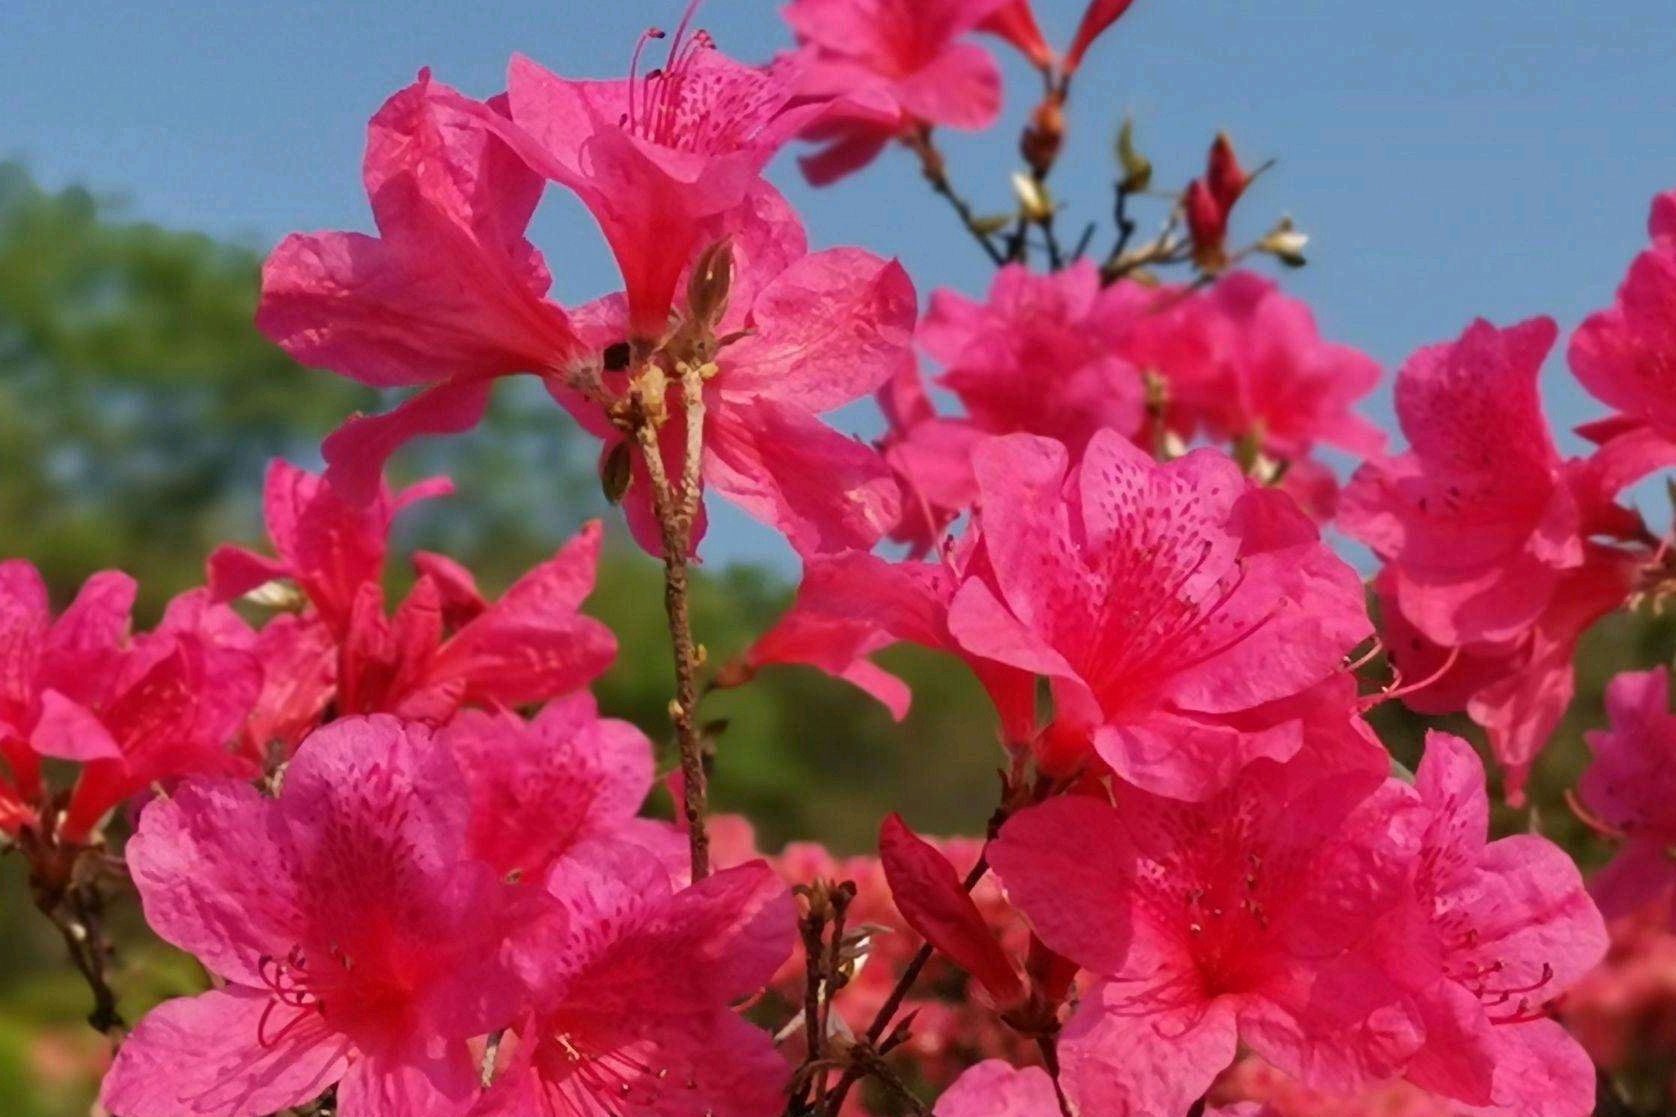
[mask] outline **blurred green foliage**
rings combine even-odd
[[[253,330],[259,254],[200,236],[117,220],[112,205],[79,189],[45,192],[17,165],[0,164],[0,557],[24,556],[40,566],[61,602],[93,570],[117,565],[142,579],[141,623],[153,619],[169,596],[200,583],[204,555],[224,539],[261,544],[261,470],[274,455],[315,466],[319,439],[353,409],[379,406],[375,395],[337,377],[300,368]],[[967,673],[928,653],[898,648],[883,659],[914,688],[914,709],[900,725],[860,693],[807,669],[771,669],[746,688],[709,695],[703,717],[723,722],[714,790],[717,809],[748,814],[769,851],[793,836],[815,838],[847,851],[869,847],[883,812],[899,808],[918,829],[977,834],[993,806],[998,752],[989,704]],[[559,546],[587,516],[606,514],[593,473],[594,451],[532,382],[503,386],[483,429],[471,436],[416,448],[399,462],[406,479],[441,471],[455,477],[458,493],[405,514],[392,553],[424,547],[450,553],[476,570],[486,589],[497,590]],[[0,857],[0,1116],[69,1117],[86,1113],[103,1042],[80,1023],[87,1000],[50,925],[30,908],[19,857]],[[672,684],[658,567],[616,533],[588,609],[617,631],[622,654],[596,688],[604,711],[639,723],[673,761],[666,708]],[[1584,760],[1581,730],[1600,723],[1602,683],[1620,668],[1669,661],[1676,639],[1671,624],[1626,616],[1611,619],[1588,638],[1580,658],[1578,699],[1533,782],[1533,809],[1498,816],[1503,831],[1538,826],[1594,864],[1603,849],[1564,808],[1563,795]],[[758,568],[702,572],[695,585],[694,626],[717,664],[736,654],[773,621],[790,596],[790,585]],[[119,947],[114,979],[130,1020],[155,1000],[202,987],[196,965],[147,936],[129,897],[113,910]],[[1414,765],[1425,726],[1395,703],[1374,710],[1373,720],[1399,760]]]

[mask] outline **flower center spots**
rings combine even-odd
[[[668,37],[661,29],[651,28],[642,34],[633,53],[628,82],[627,110],[618,123],[628,134],[670,149],[701,155],[724,155],[747,146],[784,105],[788,90],[772,74],[733,64],[715,54],[716,42],[705,29],[688,32],[698,1],[693,0],[672,39],[664,66],[640,75],[641,58],[648,43]]]
[[[1448,976],[1476,996],[1485,1009],[1491,1023],[1499,1025],[1522,1023],[1544,1018],[1551,995],[1541,995],[1554,981],[1555,973],[1551,963],[1544,962],[1535,976],[1513,974],[1502,960],[1487,961],[1470,960],[1463,966],[1449,972]],[[1468,930],[1457,945],[1464,950],[1476,950],[1479,940],[1477,930]]]

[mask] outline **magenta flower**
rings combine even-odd
[[[1612,306],[1593,315],[1578,328],[1570,343],[1568,357],[1572,371],[1590,393],[1619,412],[1611,418],[1586,425],[1579,431],[1604,445],[1600,453],[1617,483],[1625,485],[1656,469],[1676,464],[1676,191],[1656,198],[1648,224],[1653,246],[1635,258]]]
[[[1205,449],[1168,464],[1157,464],[1114,431],[1095,434],[1080,465],[1072,467],[1062,444],[1024,434],[993,439],[973,454],[981,493],[978,521],[992,574],[966,579],[949,606],[948,628],[965,652],[1052,680],[1058,722],[1091,730],[1094,748],[1118,775],[1160,794],[1195,799],[1215,794],[1258,755],[1284,760],[1301,745],[1299,722],[1284,707],[1294,698],[1342,670],[1342,657],[1369,633],[1359,579],[1322,544],[1315,528],[1285,495],[1251,485],[1227,457]]]
[[[943,541],[948,526],[976,502],[977,490],[971,464],[971,449],[986,436],[968,421],[939,415],[932,404],[917,366],[907,365],[879,390],[875,397],[889,427],[878,447],[894,474],[902,495],[902,515],[889,537],[908,546],[910,557],[922,557]]]
[[[1579,639],[1595,622],[1623,605],[1634,587],[1639,562],[1635,556],[1590,542],[1584,564],[1558,581],[1545,611],[1524,631],[1510,640],[1450,646],[1436,644],[1408,620],[1396,603],[1392,573],[1387,569],[1375,580],[1381,603],[1382,635],[1391,664],[1398,670],[1403,702],[1418,713],[1443,714],[1463,711],[1486,731],[1490,747],[1503,770],[1505,796],[1511,805],[1522,805],[1524,785],[1534,762],[1567,710],[1575,691],[1574,658]]]
[[[1345,493],[1339,520],[1343,529],[1375,550],[1392,570],[1396,599],[1404,616],[1433,641],[1447,645],[1508,640],[1526,631],[1545,610],[1563,576],[1585,562],[1584,540],[1604,510],[1592,507],[1582,464],[1562,462],[1549,434],[1537,392],[1537,375],[1557,333],[1553,322],[1543,317],[1503,330],[1478,320],[1455,342],[1419,350],[1399,371],[1396,394],[1398,416],[1412,448],[1404,456],[1373,460],[1360,469]]]
[[[705,375],[702,481],[783,534],[802,556],[869,548],[900,519],[900,494],[885,461],[869,447],[826,426],[817,416],[870,394],[910,364],[916,293],[902,266],[854,248],[806,254],[802,229],[783,203],[750,224],[736,245],[732,299],[714,331],[717,337],[738,337],[721,348]],[[663,550],[647,474],[637,456],[623,504],[634,538],[655,555]],[[579,311],[597,352],[625,339],[629,326],[623,299],[607,298]],[[555,396],[611,450],[626,438],[601,409],[555,381],[549,384]],[[659,432],[670,475],[679,478],[686,439],[685,412],[678,383],[670,388],[669,417]],[[606,389],[621,392],[626,373],[602,372]],[[702,521],[693,532],[694,547],[703,533]]]
[[[1321,442],[1366,458],[1382,452],[1386,438],[1372,422],[1354,413],[1353,406],[1376,387],[1382,373],[1377,363],[1355,349],[1323,340],[1306,303],[1283,294],[1275,284],[1251,272],[1233,272],[1222,278],[1207,292],[1185,303],[1183,314],[1203,349],[1199,361],[1181,362],[1159,369],[1168,379],[1169,404],[1174,417],[1220,441],[1247,440],[1271,459],[1293,462],[1304,458]]]
[[[234,545],[218,546],[207,562],[207,583],[216,600],[227,602],[276,579],[293,581],[334,636],[341,640],[348,630],[360,587],[383,579],[390,529],[396,514],[417,501],[450,493],[453,485],[445,478],[433,478],[394,495],[380,483],[369,502],[352,503],[326,478],[277,459],[269,465],[264,485],[264,521],[278,557],[273,559]]]
[[[974,426],[995,434],[1026,432],[1058,439],[1076,458],[1097,431],[1110,428],[1131,438],[1139,436],[1146,411],[1140,372],[1123,357],[1120,343],[1129,329],[1128,314],[1102,292],[1096,267],[1085,260],[1050,275],[1035,274],[1023,265],[1011,264],[998,271],[984,304],[949,290],[936,291],[918,334],[921,344],[944,368],[940,383],[958,396]]]
[[[603,672],[615,657],[616,641],[605,625],[579,612],[593,585],[602,539],[600,524],[590,524],[551,559],[532,569],[493,604],[483,601],[468,571],[442,556],[422,553],[414,557],[420,577],[393,616],[386,616],[383,580],[389,528],[396,512],[419,499],[448,492],[448,481],[435,478],[393,496],[379,487],[370,503],[359,506],[341,497],[331,480],[278,461],[269,470],[265,504],[267,525],[279,559],[228,546],[217,549],[209,561],[208,581],[217,599],[232,598],[275,578],[294,581],[313,608],[297,617],[278,616],[259,635],[255,649],[267,670],[263,692],[247,736],[250,751],[259,758],[275,742],[288,750],[307,732],[326,703],[334,699],[339,714],[393,713],[439,725],[464,706],[532,704],[573,692]]]
[[[559,910],[520,935],[516,964],[532,990],[533,1008],[511,1035],[516,1049],[471,1117],[522,1117],[535,1113],[618,1113],[665,1117],[772,1117],[782,1109],[790,1067],[775,1050],[770,1036],[743,1020],[730,1006],[760,990],[792,950],[796,916],[788,889],[762,861],[724,870],[676,893],[665,868],[643,851],[623,844],[596,842],[580,848],[546,882]]]
[[[624,840],[680,862],[686,851],[685,839],[670,825],[636,817],[655,781],[652,743],[632,723],[599,717],[593,696],[584,692],[549,703],[528,723],[509,712],[463,711],[440,735],[461,769],[471,806],[468,852],[504,875],[516,874],[522,880],[543,880],[554,863],[587,842],[598,839]]]
[[[1000,32],[991,21],[1009,7],[1009,0],[792,0],[782,11],[809,60],[798,85],[801,95],[837,102],[804,136],[825,145],[822,150],[799,161],[808,180],[817,185],[826,185],[869,164],[893,139],[922,123],[976,131],[991,126],[1000,112],[1002,76],[990,52],[963,37],[979,28]]]
[[[1578,784],[1582,803],[1602,825],[1623,839],[1614,860],[1593,879],[1592,890],[1606,916],[1613,918],[1629,915],[1654,904],[1669,917],[1671,888],[1676,885],[1676,865],[1668,853],[1676,844],[1676,753],[1676,717],[1670,713],[1668,672],[1662,666],[1649,671],[1620,673],[1607,685],[1605,701],[1611,728],[1584,734],[1594,758]]]
[[[43,754],[66,759],[87,759],[99,752],[105,736],[97,733],[91,740],[67,730],[66,719],[83,720],[108,701],[126,650],[135,583],[127,575],[111,570],[89,577],[73,603],[56,619],[52,618],[45,581],[31,564],[18,558],[0,562],[0,761],[0,833],[15,835],[24,827],[38,825],[37,808],[44,800],[41,764]],[[32,742],[43,716],[49,721],[49,733],[39,746]]]
[[[1044,942],[1098,977],[1060,1039],[1068,1090],[1088,1112],[1183,1115],[1245,1046],[1282,1069],[1324,1087],[1345,1090],[1397,1073],[1424,1038],[1383,955],[1379,927],[1404,896],[1408,851],[1378,823],[1396,801],[1376,791],[1383,777],[1362,762],[1311,755],[1285,765],[1259,759],[1220,792],[1197,804],[1164,798],[1118,782],[1114,804],[1086,796],[1066,796],[1026,810],[1007,823],[989,854],[1009,894]]]
[[[278,799],[265,799],[243,782],[195,780],[147,807],[126,854],[150,924],[166,940],[198,957],[224,984],[201,995],[166,1002],[146,1016],[122,1046],[101,1093],[105,1108],[122,1117],[256,1117],[307,1103],[335,1083],[343,1117],[441,1117],[462,1112],[477,1092],[477,1075],[467,1042],[511,1021],[520,991],[499,950],[509,926],[508,891],[483,864],[465,859],[468,807],[459,771],[426,730],[385,717],[342,720],[310,737],[288,769]]]
[[[665,33],[653,29],[641,38],[627,80],[587,81],[560,78],[524,56],[514,56],[507,78],[512,119],[535,143],[525,151],[533,167],[575,192],[593,214],[617,260],[628,293],[627,339],[651,346],[666,335],[679,277],[698,253],[719,237],[716,222],[757,195],[777,196],[759,176],[779,147],[825,108],[794,100],[799,64],[791,58],[761,69],[726,58],[703,29],[688,35],[694,2],[671,40],[665,65],[641,76],[638,70],[642,48]]]
[[[421,386],[425,389],[386,415],[353,418],[324,443],[335,487],[348,499],[361,504],[373,497],[387,456],[412,437],[468,430],[482,418],[493,379],[516,373],[560,373],[582,355],[565,311],[545,298],[551,276],[523,232],[542,192],[542,180],[509,145],[505,105],[473,102],[422,72],[417,83],[395,94],[370,122],[364,177],[380,235],[324,233],[288,236],[265,264],[258,328],[303,364],[324,367],[378,388]]]
[[[52,691],[45,694],[30,744],[43,756],[80,761],[82,766],[58,830],[65,841],[80,842],[117,806],[155,785],[194,775],[254,775],[257,767],[233,746],[262,686],[262,668],[250,649],[255,638],[241,620],[225,607],[213,605],[201,589],[174,598],[156,630],[134,638],[116,661],[107,686],[91,678],[99,693],[83,692],[81,702]],[[124,610],[128,586],[117,586],[95,627],[100,632],[95,647],[102,647],[110,626],[117,623],[115,594],[123,595]]]
[[[1410,962],[1420,972],[1436,966],[1442,976],[1416,993],[1426,1034],[1425,1046],[1410,1060],[1404,1076],[1433,1092],[1502,1113],[1547,1117],[1582,1117],[1594,1111],[1595,1071],[1587,1054],[1547,1012],[1546,1006],[1603,959],[1608,943],[1605,927],[1572,861],[1558,846],[1535,834],[1515,835],[1486,845],[1488,808],[1482,764],[1469,745],[1456,736],[1431,732],[1414,788],[1426,819],[1413,886],[1422,927],[1402,945],[1420,956]]]
[[[933,1117],[1060,1117],[1061,1110],[1052,1079],[1041,1067],[1015,1068],[1001,1059],[989,1059],[971,1066],[938,1098]]]

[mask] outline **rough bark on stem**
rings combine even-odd
[[[672,488],[662,457],[657,427],[644,415],[634,428],[651,483],[654,511],[660,527],[665,577],[665,604],[675,669],[675,694],[669,706],[679,750],[683,784],[683,810],[688,834],[692,881],[704,879],[709,873],[709,844],[706,824],[707,778],[702,754],[703,743],[696,724],[698,647],[692,636],[689,605],[689,559],[692,525],[698,511],[704,413],[701,370],[682,365],[682,391],[687,429],[680,492]]]

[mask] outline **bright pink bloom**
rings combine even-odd
[[[1572,337],[1568,354],[1571,369],[1589,393],[1617,410],[1616,416],[1581,427],[1580,432],[1603,444],[1600,455],[1617,484],[1627,484],[1656,469],[1676,464],[1676,191],[1656,198],[1648,224],[1653,246],[1634,260],[1612,306],[1587,318]]]
[[[875,394],[889,428],[878,445],[902,492],[902,516],[889,537],[908,546],[910,557],[920,558],[940,544],[949,525],[976,502],[977,491],[970,460],[971,449],[986,436],[966,420],[941,416],[935,411],[917,366],[906,366]]]
[[[652,744],[632,723],[599,717],[593,696],[585,692],[548,703],[529,723],[509,712],[463,711],[441,734],[441,740],[452,752],[464,777],[471,806],[468,851],[503,875],[516,873],[523,880],[543,880],[551,866],[584,843],[600,838],[627,841],[663,854],[675,838],[685,854],[685,843],[668,824],[636,817],[655,781]]]
[[[37,822],[36,810],[46,792],[41,777],[41,751],[30,742],[44,714],[61,721],[65,716],[90,717],[89,710],[107,701],[124,656],[136,586],[131,578],[117,571],[100,572],[87,580],[73,603],[56,620],[52,617],[46,586],[37,569],[22,559],[0,561],[0,763],[0,833],[13,834]],[[57,754],[76,760],[90,746],[60,733]]]
[[[1397,413],[1412,447],[1407,454],[1364,464],[1345,493],[1339,520],[1345,531],[1372,547],[1389,565],[1400,611],[1429,639],[1448,646],[1512,639],[1528,631],[1549,606],[1562,579],[1586,561],[1585,540],[1623,515],[1608,506],[1596,477],[1581,463],[1562,461],[1551,439],[1537,393],[1537,375],[1557,333],[1553,322],[1543,317],[1503,330],[1479,320],[1454,343],[1421,349],[1400,370],[1396,390]]]
[[[1049,70],[1055,62],[1055,52],[1045,39],[1038,24],[1029,0],[1008,0],[977,25],[977,30],[999,37],[1017,49],[1038,69]]]
[[[886,705],[899,720],[907,712],[907,688],[867,658],[890,644],[903,641],[961,657],[988,691],[1000,717],[1004,739],[1010,748],[1026,746],[1037,736],[1035,681],[1030,673],[964,650],[949,630],[949,606],[967,575],[988,565],[980,549],[956,545],[938,562],[890,562],[870,554],[856,553],[808,561],[795,604],[746,655],[753,668],[770,663],[804,663],[853,683]]]
[[[512,119],[535,143],[525,152],[534,167],[575,192],[594,215],[618,262],[628,295],[627,340],[654,344],[666,334],[680,276],[698,253],[719,237],[715,222],[759,192],[774,193],[760,178],[763,168],[784,142],[825,107],[792,103],[800,67],[793,58],[758,69],[723,56],[705,31],[687,34],[694,3],[671,41],[665,65],[642,76],[638,72],[640,51],[649,38],[662,38],[661,30],[643,37],[627,80],[583,81],[558,77],[524,56],[514,56],[507,78]]]
[[[86,703],[47,693],[30,743],[39,754],[83,763],[60,829],[69,842],[84,839],[114,807],[153,786],[193,775],[254,775],[256,766],[233,746],[261,688],[263,671],[251,649],[255,636],[231,610],[210,603],[208,594],[200,589],[172,600],[158,629],[135,638],[119,659],[104,691]],[[113,611],[99,622],[101,626],[117,620]]]
[[[1531,767],[1569,706],[1575,690],[1573,661],[1579,639],[1599,619],[1623,605],[1633,587],[1638,563],[1634,556],[1589,543],[1584,564],[1558,581],[1547,607],[1529,627],[1510,640],[1451,646],[1437,645],[1407,619],[1397,604],[1390,570],[1383,572],[1375,583],[1381,600],[1381,633],[1390,661],[1400,671],[1399,686],[1405,688],[1402,702],[1420,714],[1443,714],[1463,711],[1486,731],[1491,749],[1503,768],[1504,790],[1510,804],[1519,805]]]
[[[1456,736],[1431,732],[1414,788],[1425,823],[1413,885],[1420,927],[1402,936],[1411,972],[1436,971],[1440,976],[1415,989],[1427,1041],[1406,1067],[1405,1077],[1433,1092],[1500,1112],[1535,1117],[1583,1117],[1592,1112],[1595,1095],[1594,1069],[1586,1053],[1547,1012],[1546,1006],[1600,961],[1608,947],[1605,927],[1571,859],[1558,847],[1538,835],[1516,835],[1486,845],[1489,811],[1482,764],[1469,745]]]
[[[822,150],[799,161],[808,180],[817,185],[826,185],[869,164],[892,139],[921,124],[976,130],[990,127],[1000,113],[1002,74],[988,50],[963,38],[974,29],[995,30],[990,23],[1010,0],[792,0],[782,11],[809,60],[798,87],[802,95],[838,102],[804,137],[825,144]]]
[[[1254,1058],[1246,1058],[1237,1063],[1218,1083],[1211,1096],[1225,1102],[1207,1108],[1207,1117],[1463,1117],[1467,1108],[1457,1102],[1443,1099],[1398,1078],[1348,1095],[1312,1088]]]
[[[1377,772],[1331,770],[1309,756],[1287,764],[1256,760],[1219,793],[1197,804],[1164,798],[1118,782],[1115,805],[1082,795],[1052,800],[1014,816],[989,852],[1008,892],[1046,944],[1100,977],[1060,1039],[1068,1091],[1090,1112],[1183,1115],[1233,1060],[1240,1044],[1310,1083],[1343,1090],[1392,1075],[1414,1051],[1423,1037],[1381,955],[1378,928],[1402,898],[1409,850],[1376,823],[1393,809]]]
[[[324,443],[334,482],[344,497],[359,503],[372,499],[387,456],[414,436],[465,431],[481,420],[493,379],[510,374],[563,372],[582,354],[565,312],[545,297],[551,276],[523,233],[544,185],[498,133],[508,130],[503,105],[473,102],[422,72],[418,82],[393,96],[371,121],[364,175],[380,237],[341,232],[290,236],[278,246],[265,264],[258,327],[300,362],[330,369],[378,388],[421,385],[426,389],[383,416],[353,418]]]
[[[1662,1061],[1661,1053],[1676,1050],[1676,935],[1669,909],[1654,905],[1613,921],[1609,926],[1612,942],[1605,960],[1568,991],[1560,1008],[1561,1020],[1592,1056],[1597,1065],[1610,1072],[1634,1072],[1650,1061]]]
[[[790,1067],[775,1049],[770,1036],[743,1020],[730,1006],[760,990],[793,948],[796,916],[789,891],[761,861],[717,873],[681,891],[672,891],[665,867],[634,846],[596,842],[578,850],[546,881],[558,909],[518,938],[517,963],[534,996],[532,1012],[516,1029],[516,1049],[472,1117],[523,1117],[535,1113],[641,1113],[663,1117],[769,1117],[780,1112]]]
[[[377,716],[342,720],[310,737],[289,767],[278,799],[265,799],[245,783],[197,780],[148,805],[126,854],[151,927],[173,944],[196,955],[225,984],[199,996],[168,1001],[144,1018],[123,1045],[103,1086],[103,1105],[124,1117],[254,1117],[305,1104],[336,1082],[338,1110],[346,1117],[444,1117],[461,1112],[476,1092],[477,1076],[468,1042],[512,1020],[519,988],[499,956],[509,924],[508,891],[485,865],[464,859],[468,810],[463,784],[451,758],[424,729]]]
[[[911,928],[980,982],[1000,1009],[1021,1005],[1026,992],[1017,972],[961,881],[960,876],[942,853],[910,830],[898,814],[892,813],[886,817],[880,832],[879,856],[897,909]]]
[[[1144,391],[1138,370],[1120,355],[1119,343],[1129,326],[1127,313],[1112,313],[1113,303],[1103,296],[1096,267],[1085,260],[1050,275],[1035,274],[1023,265],[1011,264],[999,270],[983,304],[949,290],[935,292],[918,336],[921,343],[944,368],[940,383],[958,396],[975,427],[996,434],[1024,432],[1056,438],[1076,457],[1097,431],[1110,428],[1131,438],[1139,435],[1144,417]]]
[[[1669,914],[1671,888],[1676,885],[1676,864],[1668,853],[1676,844],[1676,718],[1670,711],[1668,673],[1662,666],[1648,671],[1619,673],[1607,686],[1605,699],[1610,728],[1584,734],[1594,758],[1578,785],[1582,802],[1597,819],[1624,839],[1614,860],[1594,878],[1592,890],[1608,917],[1626,916],[1650,905]]]
[[[1357,350],[1322,339],[1307,304],[1283,294],[1275,284],[1251,272],[1233,272],[1220,279],[1209,291],[1185,302],[1183,313],[1198,336],[1199,351],[1189,359],[1169,362],[1156,370],[1165,377],[1173,426],[1187,435],[1201,430],[1217,441],[1249,440],[1253,447],[1275,461],[1299,462],[1320,442],[1365,458],[1382,452],[1386,438],[1372,422],[1352,411],[1355,404],[1375,389],[1382,373],[1377,363]]]
[[[276,461],[269,471],[265,504],[268,530],[280,558],[272,559],[232,546],[220,547],[209,559],[208,581],[216,599],[230,599],[274,578],[294,581],[314,608],[297,617],[281,616],[268,623],[254,647],[266,670],[263,692],[247,734],[249,751],[260,758],[275,743],[287,752],[304,736],[328,701],[334,700],[339,714],[393,713],[439,725],[463,706],[536,703],[575,691],[607,668],[615,655],[615,639],[603,624],[580,613],[581,604],[593,587],[602,539],[600,524],[590,524],[551,559],[525,574],[497,603],[484,602],[467,570],[440,555],[416,555],[420,577],[393,617],[385,614],[383,579],[389,529],[395,513],[415,501],[449,491],[445,478],[424,482],[393,497],[380,487],[371,502],[358,506],[342,498],[328,479]]]
[[[1058,722],[1092,730],[1094,749],[1121,776],[1160,794],[1202,799],[1226,786],[1244,764],[1260,755],[1285,760],[1302,744],[1300,724],[1293,716],[1267,716],[1342,669],[1342,657],[1369,632],[1360,583],[1353,571],[1328,551],[1314,526],[1285,495],[1252,485],[1226,456],[1204,449],[1159,465],[1113,431],[1095,434],[1080,465],[1072,467],[1061,444],[1025,435],[994,439],[974,452],[981,495],[979,525],[992,576],[966,578],[949,606],[948,628],[964,651],[1051,679]]]
[[[837,249],[807,254],[802,229],[781,204],[737,245],[731,301],[715,331],[718,337],[745,332],[720,350],[705,384],[703,482],[784,534],[803,556],[870,547],[899,520],[901,497],[886,464],[873,449],[826,426],[817,416],[870,394],[910,364],[916,294],[901,266],[856,249]],[[653,554],[662,550],[647,474],[637,456],[624,507],[635,538]],[[587,332],[599,351],[627,336],[626,307],[621,299],[605,299],[586,308]],[[549,384],[557,398],[611,449],[626,437],[599,408],[559,383]],[[687,431],[678,383],[670,389],[669,419],[659,432],[670,476],[679,479]],[[607,390],[622,391],[627,373],[603,372]]]
[[[1051,1077],[1040,1067],[1017,1068],[999,1059],[990,1059],[972,1066],[940,1096],[934,1111],[935,1117],[1059,1117],[1061,1111]]]
[[[382,580],[391,526],[396,514],[420,500],[451,493],[453,485],[445,478],[433,478],[395,494],[379,484],[371,501],[352,503],[326,478],[276,458],[267,471],[264,490],[264,521],[278,557],[274,560],[232,544],[216,548],[207,562],[207,583],[216,600],[228,602],[270,581],[285,579],[296,583],[335,637],[341,640],[348,630],[357,595],[363,585]]]
[[[1071,45],[1066,54],[1063,67],[1066,73],[1073,73],[1078,69],[1087,51],[1097,39],[1129,9],[1135,0],[1090,0]]]

